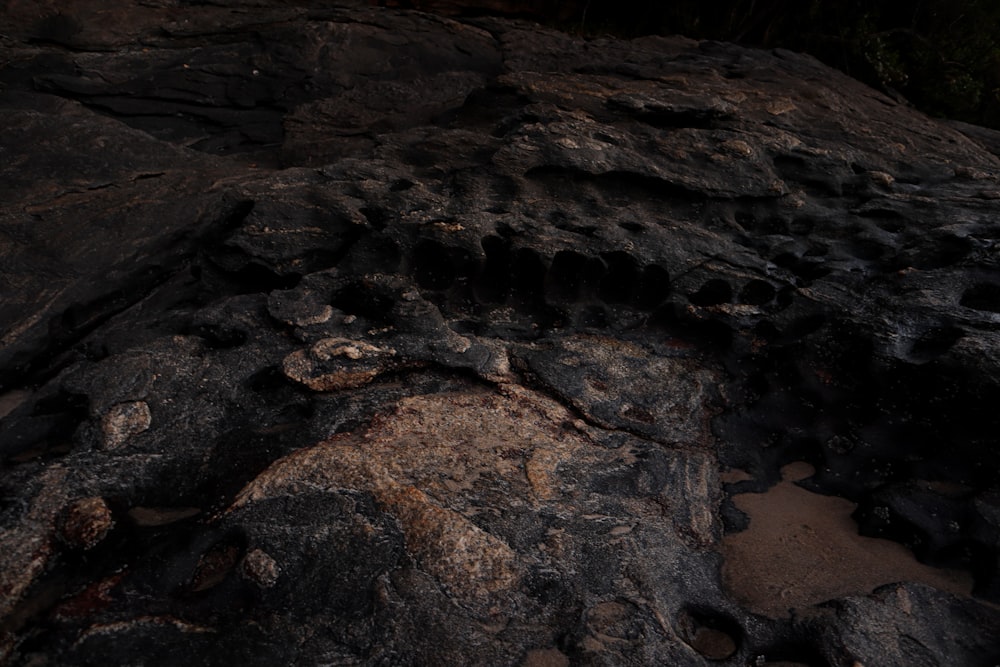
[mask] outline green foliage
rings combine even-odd
[[[781,47],[804,51],[872,85],[902,95],[929,113],[1000,128],[1000,0],[592,0],[582,3],[578,21],[584,32],[607,31],[631,36],[654,33],[731,41],[764,48]]]

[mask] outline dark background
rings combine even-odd
[[[792,49],[812,54],[820,60],[894,96],[900,96],[931,115],[1000,128],[1000,3],[996,0],[852,0],[842,1],[806,0],[545,0],[537,3],[518,0],[417,0],[409,2],[391,1],[380,3],[451,14],[502,13],[540,20],[552,26],[593,37],[605,34],[631,37],[652,34],[680,34],[695,38],[729,41],[755,47]]]

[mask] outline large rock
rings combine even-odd
[[[485,17],[458,20],[349,2],[163,2],[10,3],[0,10],[0,174],[0,457],[0,659],[7,664],[621,664],[990,665],[1000,660],[1000,493],[994,435],[1000,427],[1000,273],[997,262],[1000,133],[932,120],[804,56],[675,38],[581,40],[524,22]]]

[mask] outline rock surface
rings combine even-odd
[[[1000,272],[997,265],[1000,133],[930,119],[804,56],[675,38],[581,40],[515,20],[481,17],[458,20],[349,2],[295,1],[64,3],[12,1],[0,9],[0,195],[0,522],[0,659],[4,664],[731,665],[993,665],[1000,661],[1000,491],[995,443],[1000,424]],[[850,555],[878,542],[878,577],[850,576]],[[795,525],[758,513],[775,497],[801,503]],[[820,562],[811,577],[776,576]]]

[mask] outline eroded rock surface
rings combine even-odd
[[[485,17],[458,19],[347,2],[161,2],[7,3],[0,11],[0,195],[0,660],[6,664],[730,665],[992,665],[1000,661],[1000,494],[995,435],[1000,429],[1000,272],[997,265],[1000,134],[930,119],[804,56],[675,38],[581,40],[519,21]],[[827,583],[787,584],[812,562],[832,569]],[[873,543],[881,558],[871,578],[850,575]],[[774,498],[791,498],[790,523],[761,513]],[[810,474],[781,480],[790,463]]]

